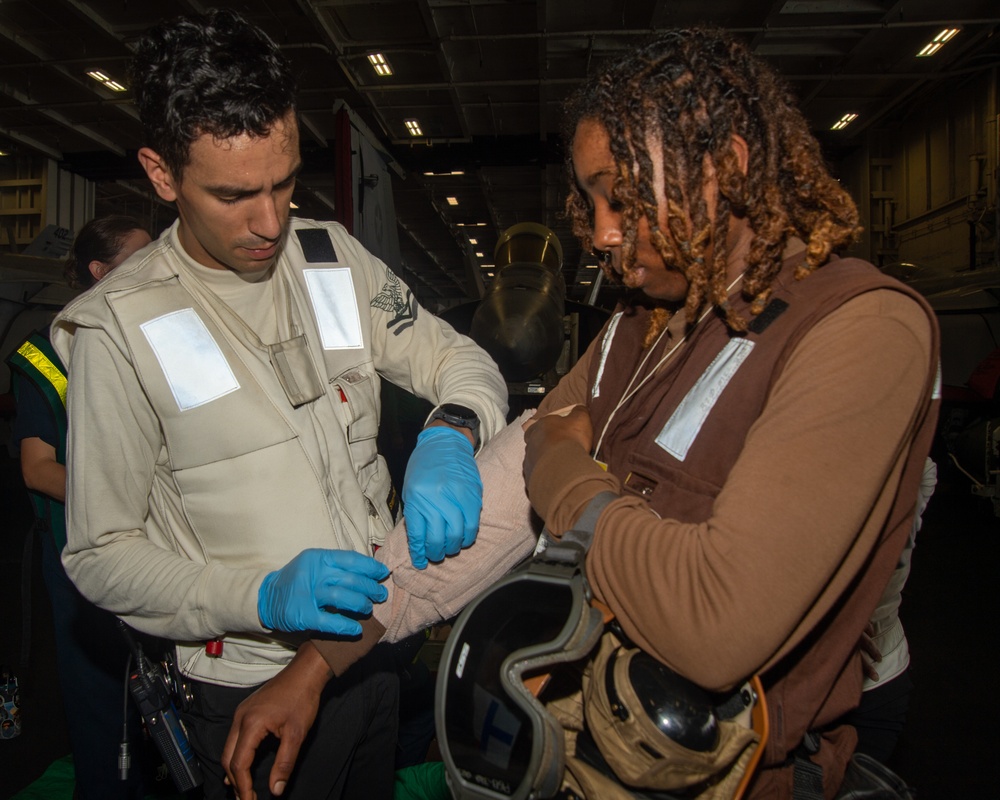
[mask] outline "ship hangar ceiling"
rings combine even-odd
[[[390,160],[401,256],[397,269],[423,303],[440,310],[479,296],[489,278],[496,244],[503,231],[520,222],[542,223],[554,232],[563,246],[563,271],[570,299],[587,302],[594,290],[595,260],[579,248],[562,213],[566,190],[559,116],[564,97],[600,64],[666,28],[707,23],[743,38],[786,77],[831,161],[856,146],[868,129],[900,126],[931,93],[995,67],[1000,61],[1000,7],[992,0],[628,0],[243,0],[210,4],[235,8],[266,30],[289,57],[300,80],[299,102],[305,162],[294,199],[302,216],[333,219],[335,111],[346,105]],[[95,70],[124,85],[130,47],[143,31],[164,17],[205,11],[211,5],[183,0],[0,0],[0,151],[41,154],[96,182],[99,208],[153,197],[135,158],[142,132],[126,85],[120,92],[87,76]],[[932,58],[915,57],[926,44],[947,27],[960,31]],[[378,53],[391,65],[392,75],[377,75],[369,56]],[[830,128],[847,113],[858,114],[853,123],[839,132]],[[419,120],[420,136],[409,134],[406,120]]]

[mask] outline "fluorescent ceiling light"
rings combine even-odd
[[[478,244],[478,242],[476,238],[469,238],[469,242],[474,245]]]
[[[484,257],[484,253],[482,252],[475,252],[475,256],[479,258],[483,258]]]
[[[372,65],[377,75],[384,77],[392,76],[393,72],[391,66],[383,54],[377,52],[368,54],[367,58]]]
[[[932,56],[942,48],[944,44],[951,40],[960,30],[959,28],[946,28],[937,34],[921,51],[917,53],[917,57],[925,57]]]
[[[581,281],[578,285],[584,286],[588,286],[592,285],[592,281]]]
[[[87,71],[87,75],[91,77],[96,81],[112,91],[118,92],[122,92],[126,91],[126,87],[120,83],[112,79],[100,70]]]
[[[412,118],[404,120],[404,124],[411,136],[418,137],[423,135],[420,125],[418,120]]]
[[[844,114],[838,121],[831,126],[831,130],[841,130],[845,128],[858,117],[857,113],[850,112]]]
[[[298,209],[299,207],[296,203],[292,202],[290,202],[290,206],[288,206],[292,209]]]
[[[447,203],[452,206],[457,206],[459,203],[457,197],[451,196],[447,196],[446,199]]]
[[[483,222],[471,223],[463,223],[459,222],[454,224],[459,227],[486,227],[487,223]]]

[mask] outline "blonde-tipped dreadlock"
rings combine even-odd
[[[622,207],[622,281],[628,286],[635,259],[637,222],[644,217],[649,225],[651,242],[666,263],[682,270],[690,283],[685,307],[692,320],[708,302],[718,308],[733,331],[745,330],[747,321],[726,303],[729,215],[744,214],[753,233],[742,289],[756,315],[766,305],[788,239],[795,235],[807,242],[805,261],[795,276],[803,277],[826,262],[832,252],[854,241],[860,231],[855,204],[826,169],[817,143],[781,79],[742,44],[719,32],[703,29],[670,31],[612,64],[574,93],[567,105],[565,141],[570,142],[578,124],[586,118],[605,126],[618,169],[613,192]],[[566,208],[576,234],[588,250],[593,246],[593,215],[586,198],[572,180]],[[660,228],[649,143],[658,143],[662,150],[667,229]],[[714,167],[717,187],[714,218],[710,219],[703,189],[706,156]],[[730,145],[735,132],[747,142],[749,159],[745,175]],[[653,315],[646,339],[649,346],[670,316],[665,310]],[[619,279],[606,261],[601,265],[609,279]],[[567,162],[572,176],[571,148],[567,148]]]

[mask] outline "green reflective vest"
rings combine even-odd
[[[56,459],[61,464],[66,464],[66,442],[67,424],[66,403],[67,381],[66,370],[47,337],[36,331],[6,361],[11,370],[12,388],[18,401],[22,380],[30,381],[46,399],[53,416],[57,430]],[[57,546],[60,551],[66,543],[65,505],[39,492],[29,491],[36,516],[49,526]]]

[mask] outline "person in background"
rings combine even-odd
[[[842,784],[857,741],[853,728],[838,722],[861,698],[863,672],[859,642],[911,532],[919,485],[937,417],[938,336],[934,315],[921,297],[862,260],[836,257],[859,235],[857,207],[823,162],[817,142],[778,76],[735,39],[715,31],[673,30],[626,54],[588,80],[570,101],[566,137],[571,184],[568,208],[577,236],[598,255],[606,275],[632,291],[581,360],[542,403],[526,435],[525,473],[529,500],[554,537],[585,526],[593,536],[585,567],[595,598],[610,608],[630,643],[706,690],[726,692],[759,673],[767,696],[771,732],[748,794],[750,798],[834,797]]]
[[[59,685],[64,704],[76,780],[76,796],[82,800],[143,797],[140,718],[129,702],[126,723],[123,698],[129,652],[114,615],[87,601],[69,579],[59,557],[66,542],[65,508],[66,490],[66,369],[52,348],[48,329],[32,334],[8,360],[17,404],[11,439],[20,449],[21,471],[35,511],[34,530],[40,534],[42,573],[52,605]],[[65,278],[72,288],[85,291],[152,240],[139,222],[129,216],[102,216],[86,223],[75,238],[65,269]],[[124,723],[133,761],[126,781],[120,779],[118,768],[119,745],[123,742]]]
[[[63,311],[54,323],[53,344],[75,375],[69,386],[70,449],[67,572],[85,595],[141,631],[175,641],[178,667],[190,681],[194,699],[182,716],[205,776],[204,796],[227,797],[221,754],[236,708],[295,657],[324,665],[305,689],[319,708],[293,774],[272,779],[272,766],[284,764],[285,731],[258,752],[251,789],[258,796],[385,798],[392,795],[399,687],[394,667],[378,649],[338,678],[308,637],[342,639],[346,651],[370,634],[354,619],[385,599],[388,570],[371,556],[395,523],[396,495],[377,445],[382,377],[431,402],[433,407],[408,464],[402,489],[411,562],[420,570],[473,543],[477,534],[483,491],[473,452],[505,426],[506,387],[496,366],[482,348],[421,308],[403,282],[337,223],[290,218],[290,203],[302,162],[292,69],[273,40],[234,11],[224,9],[162,21],[137,42],[130,67],[131,85],[146,138],[138,158],[159,197],[176,205],[179,219],[137,260]]]
[[[925,462],[917,503],[917,509],[911,534],[880,600],[862,640],[865,675],[862,697],[859,706],[848,714],[846,721],[854,727],[858,735],[857,751],[868,754],[883,763],[888,761],[892,755],[904,726],[914,685],[910,672],[910,650],[899,614],[903,590],[909,576],[916,536],[922,525],[922,518],[937,485],[937,465],[929,456]]]

